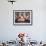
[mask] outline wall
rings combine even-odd
[[[6,0],[0,0],[0,40],[15,40],[15,38],[16,38],[18,33],[21,32],[25,32],[30,34],[32,39],[35,40],[39,41],[44,40],[42,41],[46,40],[46,0],[17,0],[13,5],[9,2]],[[13,10],[27,10],[25,9],[32,10],[33,10],[33,25],[31,26],[14,26],[13,23]]]

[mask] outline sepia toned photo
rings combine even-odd
[[[14,14],[13,17],[13,24],[32,24],[32,10],[14,10],[13,13]]]

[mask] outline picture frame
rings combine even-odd
[[[32,10],[13,10],[13,25],[32,25]]]

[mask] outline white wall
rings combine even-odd
[[[17,0],[13,5],[6,0],[0,0],[0,40],[12,40],[10,39],[15,40],[15,38],[16,38],[18,33],[20,32],[24,32],[29,33],[31,34],[31,38],[34,40],[41,41],[39,40],[44,40],[42,41],[46,40],[46,0]],[[31,26],[14,26],[13,23],[13,10],[27,10],[25,9],[29,10],[33,10],[33,25]]]

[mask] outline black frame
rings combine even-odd
[[[33,11],[31,10],[13,10],[13,25],[32,25],[33,23]],[[21,12],[19,11],[24,12],[30,12],[30,16],[31,18],[30,17],[31,22],[27,24],[28,23],[23,23],[25,24],[21,23],[15,23],[15,18],[16,14],[15,16],[16,12]]]

